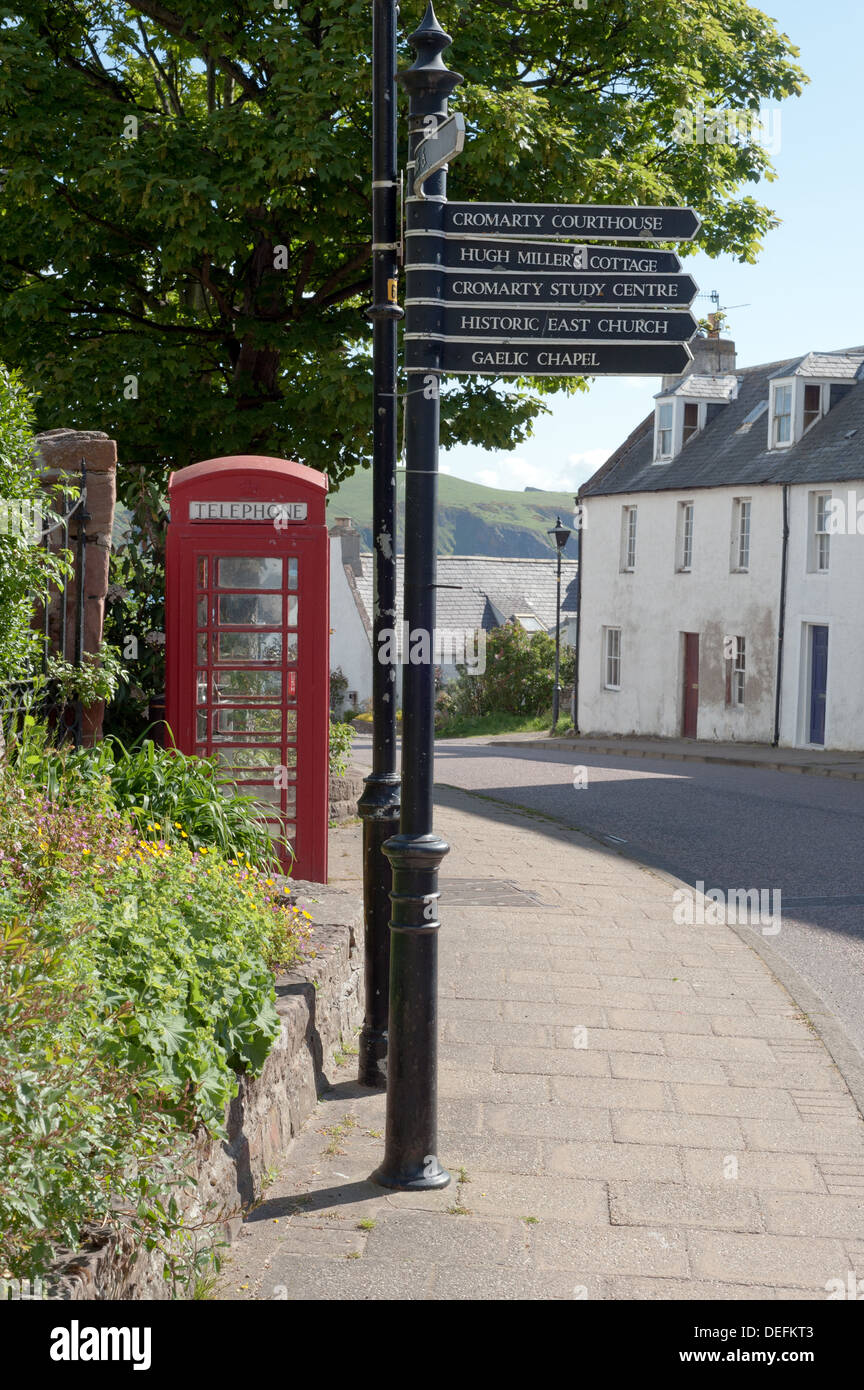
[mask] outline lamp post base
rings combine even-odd
[[[386,1162],[370,1175],[372,1181],[379,1185],[393,1190],[410,1191],[425,1191],[442,1189],[448,1186],[451,1180],[450,1173],[439,1166],[432,1170],[430,1159],[425,1161],[426,1167],[404,1167],[393,1170],[387,1167]]]

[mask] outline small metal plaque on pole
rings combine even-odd
[[[417,147],[414,162],[414,174],[413,189],[415,196],[423,196],[423,185],[431,176],[439,171],[464,149],[465,127],[464,117],[457,113],[441,123],[433,133],[425,138]]]

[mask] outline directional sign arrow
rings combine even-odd
[[[698,287],[690,275],[659,275],[564,273],[522,273],[437,270],[409,266],[407,273],[407,304],[440,300],[459,303],[469,301],[504,307],[514,307],[527,304],[551,308],[572,305],[608,304],[615,305],[662,307],[672,305],[688,306],[694,298]]]
[[[504,309],[482,304],[442,304],[411,305],[406,326],[406,339],[419,336],[445,338],[490,339],[507,342],[525,340],[578,344],[582,342],[687,342],[696,332],[699,324],[688,311],[665,312],[637,309],[569,309],[565,306],[554,310],[534,308]]]
[[[457,113],[439,125],[435,133],[427,137],[416,148],[414,159],[414,175],[413,190],[415,195],[420,195],[423,183],[463,150],[465,138],[465,123],[463,115]]]
[[[585,270],[598,273],[627,273],[642,274],[675,273],[681,271],[681,260],[675,252],[660,251],[648,246],[635,248],[536,242],[505,238],[450,236],[409,230],[407,234],[412,262],[417,264],[440,265],[449,269],[498,269],[510,271],[563,270]]]
[[[491,234],[502,236],[523,236],[577,238],[588,240],[606,239],[630,241],[688,241],[694,238],[701,226],[700,218],[690,208],[598,205],[578,205],[452,202],[445,206],[444,233]]]
[[[406,341],[406,367],[408,372],[440,372],[444,374],[480,374],[498,377],[515,376],[680,375],[693,358],[686,344],[641,345],[635,344],[598,345],[500,344],[485,342],[454,342],[434,343],[427,340]]]

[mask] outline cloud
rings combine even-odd
[[[486,455],[486,467],[458,466],[458,475],[489,487],[507,490],[524,491],[527,486],[548,491],[573,492],[606,460],[610,451],[600,448],[571,454],[562,461],[550,462],[548,466],[535,464],[518,455],[508,454]]]

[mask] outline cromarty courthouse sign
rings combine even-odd
[[[189,521],[238,521],[271,522],[276,521],[301,522],[307,520],[307,504],[303,502],[277,502],[233,500],[219,501],[189,501]]]

